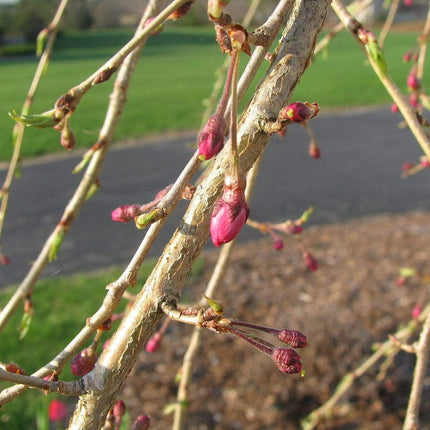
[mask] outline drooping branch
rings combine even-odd
[[[80,399],[68,429],[88,430],[101,427],[115,396],[135,362],[144,345],[155,331],[163,314],[158,305],[167,297],[180,297],[182,288],[194,262],[201,251],[208,237],[210,217],[215,201],[221,192],[224,174],[230,163],[228,151],[223,151],[217,156],[214,167],[197,189],[179,227],[170,240],[158,262],[122,323],[113,337],[109,346],[103,353],[93,371],[84,377],[86,384],[90,391]],[[277,113],[287,102],[291,92],[305,70],[313,51],[316,38],[324,21],[329,2],[325,1],[311,2],[303,0],[296,2],[279,48],[277,56],[269,71],[243,116],[238,129],[238,136],[241,168],[248,172],[270,139],[259,127],[259,119],[276,117]]]
[[[374,71],[399,109],[410,129],[429,161],[430,161],[430,139],[424,130],[419,119],[419,115],[399,89],[386,70],[385,60],[378,44],[377,40],[371,40],[372,50],[368,49],[365,51],[368,59]],[[340,0],[333,0],[332,7],[346,28],[349,30],[360,45],[365,46],[366,44],[358,36],[360,32],[370,34],[348,11]]]
[[[46,45],[43,51],[36,70],[25,101],[21,110],[22,115],[28,114],[32,105],[42,76],[49,62],[64,11],[69,0],[62,0],[58,7],[54,17],[48,27],[48,32]],[[2,234],[3,226],[7,211],[11,185],[13,180],[20,156],[22,144],[24,136],[25,126],[21,123],[17,123],[14,128],[13,137],[13,141],[14,147],[12,156],[8,167],[8,171],[4,182],[1,188],[0,225],[0,240]]]

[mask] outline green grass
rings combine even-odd
[[[115,136],[115,140],[172,130],[195,128],[199,127],[203,101],[210,93],[215,72],[224,59],[213,39],[213,29],[205,27],[178,27],[171,24],[163,33],[149,39],[132,81],[127,103]],[[295,100],[318,101],[322,109],[368,105],[378,105],[390,102],[389,98],[365,61],[362,53],[349,34],[344,33],[335,38],[330,46],[327,61],[320,56],[306,72],[294,95]],[[36,113],[50,109],[57,98],[89,75],[101,65],[124,43],[132,36],[132,31],[119,30],[115,31],[75,33],[62,36],[58,41],[55,52],[47,73],[43,79],[32,111]],[[12,151],[11,142],[11,130],[13,122],[6,113],[14,109],[20,110],[36,65],[35,57],[0,59],[0,87],[2,91],[0,102],[0,159],[8,160]],[[114,79],[106,83],[95,87],[86,95],[72,118],[72,127],[77,138],[77,146],[88,147],[97,139]],[[402,54],[414,44],[416,34],[398,33],[389,36],[386,43],[386,51],[390,73],[403,89],[409,65],[402,63]],[[60,150],[58,133],[50,129],[37,130],[28,128],[23,149],[23,157],[29,157]]]
[[[28,375],[35,371],[55,356],[80,330],[85,324],[86,319],[98,309],[106,293],[105,286],[117,278],[121,269],[117,268],[110,268],[94,274],[82,274],[65,277],[58,277],[41,280],[38,284],[32,298],[35,312],[29,331],[23,340],[19,340],[19,334],[17,330],[23,312],[17,312],[0,335],[0,362],[7,363],[13,361],[23,368]],[[37,391],[30,390],[18,399],[3,406],[0,412],[0,429],[17,430],[37,428],[35,422],[37,413],[46,414],[49,403],[57,394],[49,394],[48,401],[44,400],[44,395]],[[154,260],[143,265],[139,273],[137,286],[141,285],[149,275],[154,265]],[[0,291],[0,309],[4,306],[13,293],[13,288]],[[194,266],[190,278],[189,283],[201,273],[203,261],[200,257]],[[67,381],[76,379],[67,364],[60,378]],[[58,396],[67,401],[72,408],[75,399]],[[101,344],[109,337],[111,333],[105,333],[102,339]],[[0,381],[0,389],[7,387],[6,383]],[[111,332],[117,327],[118,323],[114,323]],[[187,300],[188,290],[183,299]],[[124,309],[123,304],[118,311]],[[130,290],[131,294],[137,291]]]

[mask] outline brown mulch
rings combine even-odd
[[[302,234],[302,240],[319,261],[319,271],[311,272],[305,268],[298,243],[291,237],[282,251],[275,251],[269,239],[237,246],[223,285],[216,298],[224,303],[226,316],[267,326],[299,329],[307,335],[309,344],[300,352],[306,373],[304,377],[282,374],[268,357],[243,342],[229,336],[205,332],[188,398],[188,429],[258,430],[269,429],[297,429],[301,419],[328,399],[344,374],[354,369],[370,354],[375,343],[382,342],[401,325],[410,320],[413,307],[418,300],[429,301],[428,285],[413,279],[401,288],[395,285],[400,266],[410,266],[422,272],[429,271],[430,213],[412,213],[403,215],[364,218],[342,224],[308,228]],[[377,380],[378,368],[373,369],[354,383],[354,387],[337,407],[332,418],[320,424],[319,429],[392,429],[401,428],[407,402],[414,362],[413,355],[400,352],[382,380]],[[178,324],[170,324],[162,348],[152,355],[144,353],[124,389],[123,396],[132,417],[142,413],[151,414],[153,429],[171,429],[172,417],[163,414],[163,409],[175,401],[177,387],[174,381],[182,360],[192,328]],[[204,272],[184,292],[184,300],[199,299],[216,261],[216,251],[204,255]],[[422,422],[430,423],[430,387],[426,384]]]

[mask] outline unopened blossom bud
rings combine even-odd
[[[139,216],[140,207],[142,206],[135,204],[131,204],[133,205],[124,205],[119,207],[112,211],[111,216],[113,221],[126,223],[127,222],[134,219],[138,214]]]
[[[3,254],[1,252],[0,255],[0,264],[5,265],[9,265],[10,263],[10,258],[9,258]]]
[[[310,105],[300,102],[294,102],[283,108],[279,113],[278,119],[282,121],[290,120],[298,123],[303,122],[311,118],[313,114],[313,110],[308,106]]]
[[[404,162],[402,166],[402,170],[403,172],[407,172],[409,170],[414,167],[414,164],[413,164],[409,162]]]
[[[285,228],[285,231],[289,234],[298,234],[302,233],[303,229],[304,228],[300,225],[293,223],[295,224],[287,224]]]
[[[311,157],[315,159],[319,159],[321,157],[321,153],[319,148],[317,144],[315,142],[311,142],[310,147],[309,145],[309,150],[308,152]]]
[[[428,158],[423,158],[420,163],[423,168],[430,168],[430,162]]]
[[[280,330],[278,333],[278,339],[283,342],[295,348],[302,348],[306,346],[307,344],[307,339],[305,335],[301,332],[297,330],[291,330],[283,329],[285,330]]]
[[[206,160],[210,159],[221,151],[224,145],[224,140],[226,128],[226,123],[222,115],[214,115],[209,118],[207,123],[202,131],[199,136],[199,141],[198,145],[199,151],[199,159]]]
[[[233,240],[238,234],[245,223],[249,215],[249,207],[246,202],[244,193],[246,182],[243,175],[238,179],[228,174],[225,178],[223,195],[216,203],[212,215],[210,225],[210,232],[212,240],[215,246],[218,247]]]
[[[117,430],[120,426],[124,415],[125,415],[126,411],[126,407],[125,403],[121,400],[119,400],[114,404],[113,409],[113,413],[115,420]]]
[[[225,8],[230,1],[231,0],[208,0],[207,12],[210,18],[213,19],[217,19],[221,18],[221,14],[222,15]]]
[[[302,368],[300,357],[297,352],[290,348],[274,348],[271,355],[272,360],[274,361],[279,370],[280,370],[284,373],[289,374],[300,373]]]
[[[416,319],[421,315],[422,311],[422,305],[419,303],[417,303],[414,307],[412,311],[412,316],[415,320]]]
[[[16,364],[12,362],[7,364],[4,367],[5,371],[16,374],[21,375],[25,375],[25,371],[19,366]]]
[[[419,105],[419,97],[417,93],[415,92],[411,92],[408,97],[410,105],[414,107],[418,107]]]
[[[36,44],[36,56],[40,56],[42,53],[45,47],[49,31],[46,27],[39,32],[39,33],[37,37]]]
[[[307,251],[303,253],[303,257],[305,261],[305,264],[308,269],[312,271],[316,271],[318,268],[318,263],[316,259]]]
[[[175,20],[177,20],[181,18],[187,14],[191,7],[194,1],[194,0],[193,1],[189,1],[184,4],[168,16],[168,19]]]
[[[399,108],[398,108],[397,104],[393,103],[390,108],[391,112],[393,113],[397,113],[399,112]]]
[[[48,413],[50,421],[55,422],[61,422],[65,420],[68,414],[67,407],[66,403],[60,400],[56,399],[53,399],[49,405]]]
[[[420,81],[415,73],[416,72],[410,72],[407,79],[407,85],[409,89],[414,90],[419,90],[420,86],[421,86]]]
[[[405,6],[409,7],[413,5],[413,0],[404,0],[403,2]]]
[[[72,360],[70,367],[73,374],[79,376],[83,376],[90,372],[94,367],[98,357],[96,353],[93,348],[89,347],[84,349],[76,355]]]
[[[138,416],[133,426],[133,430],[148,430],[150,427],[150,417],[147,415],[142,415]]]
[[[61,132],[60,142],[63,147],[68,150],[70,150],[75,146],[76,140],[76,139],[73,132],[68,125],[64,127],[63,128]]]
[[[413,51],[411,50],[407,51],[403,56],[403,60],[404,62],[408,62],[412,59]]]
[[[160,332],[156,332],[148,341],[145,347],[145,350],[149,353],[153,353],[157,351],[161,346],[163,337],[163,334]]]
[[[402,276],[400,276],[396,281],[396,286],[400,287],[404,286],[404,285],[406,281],[406,277]]]
[[[284,241],[283,243],[282,239],[278,238],[277,240],[276,238],[273,244],[274,249],[276,250],[280,250],[284,248]]]
[[[163,24],[160,24],[159,26],[154,29],[150,32],[150,35],[154,36],[159,34],[163,31],[164,27]],[[145,27],[147,27],[155,18],[153,17],[151,17],[147,19],[145,23]]]

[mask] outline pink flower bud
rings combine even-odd
[[[415,92],[411,93],[410,93],[408,97],[410,105],[414,107],[418,107],[419,105],[419,97],[417,93]]]
[[[112,211],[111,216],[113,221],[126,223],[127,222],[134,219],[136,216],[140,214],[140,207],[142,206],[135,204],[131,205],[124,205],[119,207]]]
[[[290,120],[298,123],[303,122],[311,118],[314,112],[312,110],[307,104],[300,102],[294,102],[283,108],[279,113],[278,117],[281,121]]]
[[[396,286],[400,287],[404,286],[404,285],[406,281],[406,277],[402,276],[400,276],[396,281]]]
[[[415,320],[416,319],[421,315],[422,311],[422,305],[419,303],[417,303],[414,307],[412,311],[412,316]]]
[[[289,374],[299,373],[302,368],[300,357],[297,352],[290,348],[274,348],[271,355],[272,360],[274,361],[279,370],[280,370],[284,373]]]
[[[90,372],[94,367],[98,357],[95,351],[90,347],[84,349],[73,358],[70,366],[73,374],[79,376],[83,376]]]
[[[138,416],[134,424],[133,429],[134,430],[148,430],[150,427],[150,417],[147,415],[141,415],[139,416]]]
[[[420,86],[421,86],[420,81],[414,72],[412,72],[408,75],[407,82],[407,86],[412,90],[419,90]]]
[[[423,158],[420,163],[423,168],[429,168],[430,166],[430,162],[428,158]]]
[[[297,330],[287,330],[285,329],[278,332],[278,339],[283,342],[295,348],[302,348],[306,346],[307,344],[307,339],[305,335],[301,332]]]
[[[284,241],[283,243],[282,239],[278,238],[277,240],[276,238],[273,244],[274,249],[276,250],[280,250],[284,248]]]
[[[287,224],[285,228],[285,232],[289,234],[298,234],[302,233],[303,229],[304,228],[300,225],[296,224]]]
[[[305,261],[305,264],[308,269],[312,271],[316,271],[318,268],[318,263],[316,259],[307,251],[303,253],[303,257]]]
[[[409,7],[413,5],[413,0],[404,0],[403,2],[405,6]]]
[[[62,401],[57,399],[53,399],[49,405],[48,413],[50,421],[55,422],[59,422],[64,421],[67,416],[68,411],[67,410],[67,405]]]
[[[394,103],[393,103],[390,108],[391,112],[394,113],[398,113],[399,111],[399,110],[398,106]]]
[[[415,166],[412,163],[408,162],[404,162],[402,166],[402,171],[404,172],[406,172]]]
[[[223,116],[214,115],[209,118],[207,123],[202,131],[199,136],[199,141],[198,145],[199,149],[199,158],[206,160],[210,159],[221,151],[224,145],[224,137],[226,129],[226,123]]]
[[[0,264],[5,265],[9,265],[10,263],[10,259],[6,256],[4,254],[0,253]]]
[[[403,61],[405,62],[409,62],[411,60],[413,53],[413,51],[411,50],[407,51],[403,56]]]
[[[321,153],[319,148],[317,144],[313,142],[312,141],[309,147],[309,151],[308,152],[311,157],[315,159],[319,159],[321,157]]]
[[[123,416],[125,415],[126,409],[125,403],[121,400],[119,400],[114,404],[113,409],[113,414],[115,419],[116,427],[118,430],[120,426],[122,421]]]
[[[156,332],[148,341],[145,347],[145,350],[149,353],[153,353],[157,351],[161,346],[163,337],[163,334],[160,332]]]

